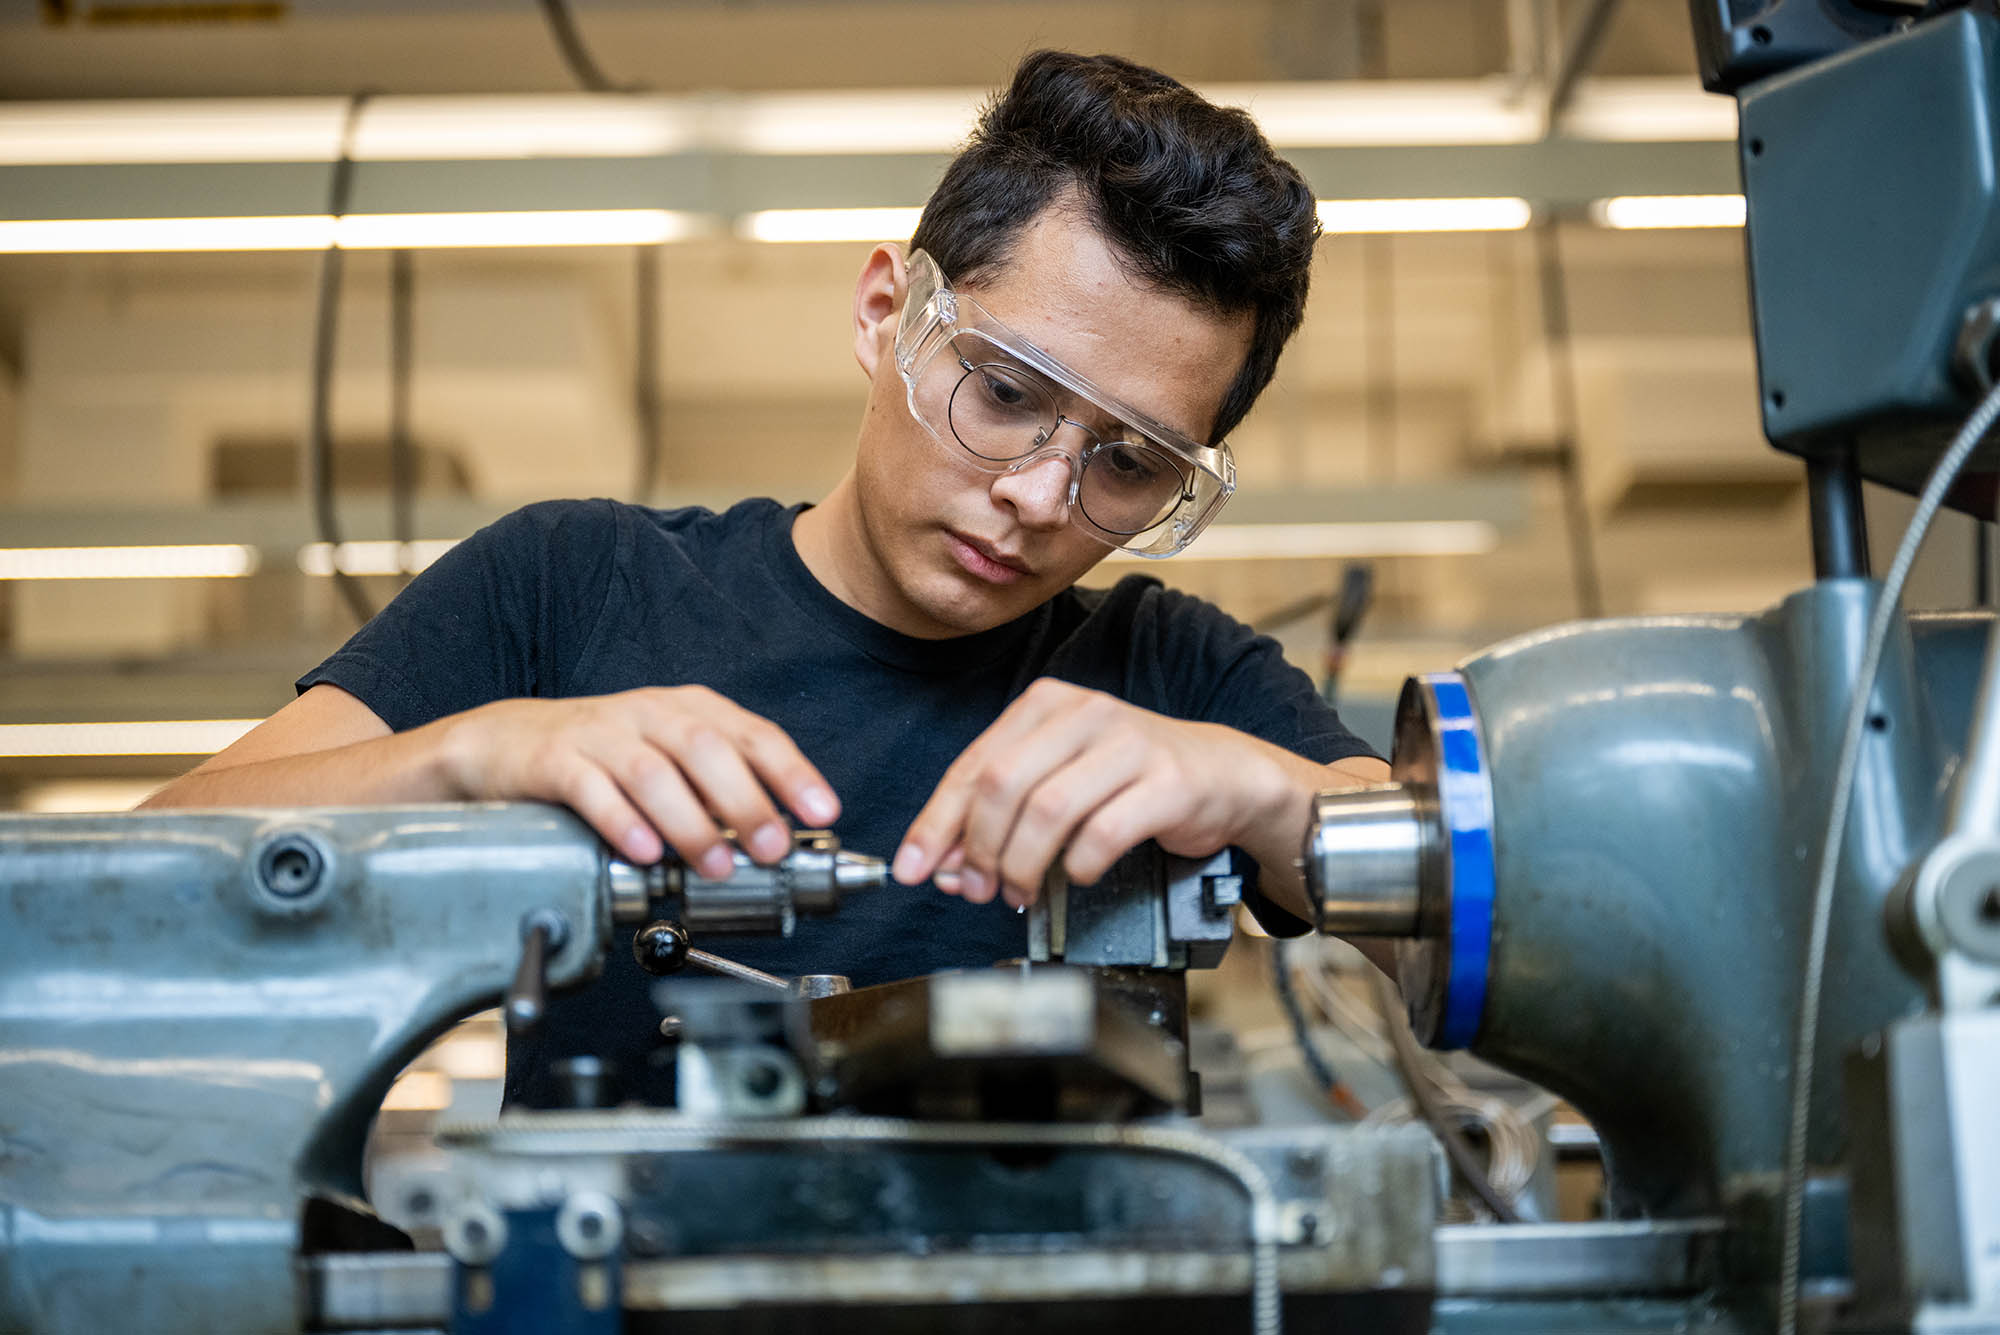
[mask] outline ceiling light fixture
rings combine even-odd
[[[361,162],[647,157],[706,151],[772,155],[952,152],[962,144],[990,90],[943,88],[639,96],[574,94],[386,96],[370,100],[355,129],[354,158]],[[325,162],[337,157],[348,103],[342,97],[17,102],[0,107],[0,166],[134,163]],[[1207,84],[1199,90],[1217,103],[1248,109],[1277,148],[1533,143],[1542,138],[1541,107],[1508,79]],[[1625,142],[1734,139],[1734,101],[1705,94],[1691,78],[1587,79],[1560,126],[1564,137]]]
[[[385,249],[645,245],[688,239],[706,228],[698,215],[656,209],[385,214],[356,214],[336,219],[328,216],[133,218],[0,221],[0,253],[135,253],[320,250],[336,242],[347,249]]]
[[[258,719],[219,719],[211,720],[165,720],[157,721],[0,724],[0,757],[56,757],[170,755],[179,756],[210,755],[224,749],[262,721]]]
[[[868,208],[798,209],[765,210],[744,215],[739,226],[739,235],[752,241],[785,243],[870,241],[905,241],[913,234],[922,211],[920,207],[874,207]]]
[[[1431,199],[1365,199],[1316,201],[1320,224],[1327,233],[1393,233],[1520,230],[1533,219],[1533,208],[1524,198],[1439,198]]]
[[[1600,225],[1621,230],[1743,227],[1746,220],[1747,207],[1745,197],[1739,194],[1722,195],[1621,196],[1595,201],[1590,208],[1591,219]]]
[[[422,540],[404,543],[387,540],[344,541],[334,546],[320,541],[303,546],[297,554],[297,567],[308,576],[329,577],[338,569],[343,574],[358,576],[412,574],[421,572],[456,544],[456,540]]]
[[[253,547],[235,544],[196,545],[14,548],[0,549],[0,580],[79,580],[243,577],[253,573],[258,567],[258,551]]]

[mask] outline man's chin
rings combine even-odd
[[[1024,582],[1001,590],[972,578],[947,578],[931,597],[924,600],[922,609],[943,635],[955,637],[976,634],[1011,622],[1047,600],[1052,591],[1040,581]]]

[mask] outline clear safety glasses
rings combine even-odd
[[[1009,329],[967,296],[953,291],[931,257],[919,249],[908,257],[909,287],[894,351],[912,415],[933,437],[989,473],[1004,474],[1063,457],[1070,465],[1068,504],[1071,522],[1109,545],[1149,557],[1167,557],[1189,545],[1235,490],[1235,465],[1226,445],[1203,445],[1116,400]],[[1070,446],[1058,439],[1065,426],[1075,431]]]

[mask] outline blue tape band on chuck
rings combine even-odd
[[[1449,963],[1437,1048],[1463,1048],[1474,1039],[1483,1016],[1492,943],[1495,878],[1491,788],[1467,687],[1457,673],[1439,673],[1422,677],[1435,702],[1440,742],[1439,801],[1449,834],[1451,859]]]

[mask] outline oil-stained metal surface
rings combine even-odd
[[[448,1024],[499,999],[517,965],[524,914],[552,908],[569,922],[566,944],[547,961],[552,986],[574,983],[597,969],[609,934],[601,845],[578,820],[551,807],[489,804],[347,811],[331,809],[0,818],[0,1330],[185,1332],[295,1330],[299,1300],[292,1270],[302,1196],[358,1199],[361,1142],[385,1091],[405,1063]]]
[[[1092,969],[1044,964],[942,974],[855,990],[806,1002],[809,1033],[794,1038],[815,1076],[818,1107],[957,1120],[1118,1120],[1186,1105],[1191,1088],[1185,1033],[1185,974],[1151,969]]]
[[[583,1196],[615,1196],[623,1215],[626,1328],[655,1312],[695,1321],[727,1313],[769,1329],[909,1328],[937,1303],[992,1321],[1023,1308],[1066,1330],[1086,1315],[1108,1329],[1133,1329],[1137,1307],[1167,1301],[1154,1325],[1178,1330],[1242,1307],[1252,1276],[1250,1240],[1263,1235],[1276,1250],[1278,1280],[1291,1300],[1345,1296],[1354,1312],[1399,1318],[1367,1329],[1422,1330],[1430,1299],[1439,1175],[1435,1148],[1420,1128],[1293,1127],[1207,1134],[1176,1126],[947,1125],[846,1117],[719,1122],[639,1110],[512,1116],[494,1127],[445,1129],[462,1207],[512,1213]],[[428,1319],[421,1302],[440,1298],[434,1274],[393,1260],[365,1266],[352,1261],[312,1266],[319,1320]]]

